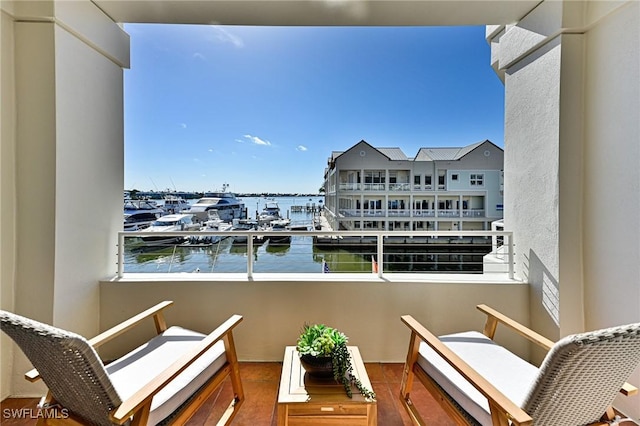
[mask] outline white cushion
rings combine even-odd
[[[206,336],[200,333],[174,326],[169,328],[164,332],[116,361],[105,367],[115,388],[123,401],[136,392],[182,356],[188,350],[199,344]],[[150,417],[147,425],[155,425],[175,411],[226,363],[226,357],[223,341],[219,341],[153,397]]]
[[[538,373],[538,368],[520,358],[506,349],[498,345],[480,332],[471,331],[462,333],[453,334],[439,337],[441,341],[502,393],[518,405],[521,406]],[[428,346],[425,342],[421,342],[419,350],[418,364],[465,410],[483,425],[492,425],[491,418],[487,399],[440,356]]]

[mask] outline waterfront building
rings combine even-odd
[[[430,147],[420,148],[414,157],[409,157],[399,148],[377,148],[362,140],[345,151],[333,151],[325,171],[325,215],[334,229],[341,230],[373,229],[378,230],[490,230],[492,221],[502,219],[503,205],[503,150],[488,140],[461,147]]]

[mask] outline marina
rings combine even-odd
[[[313,208],[307,208],[307,203],[323,205],[322,197],[315,198],[310,202],[308,197],[285,197],[270,199],[259,197],[241,198],[245,206],[256,206],[255,211],[246,219],[235,219],[232,223],[221,220],[215,213],[209,215],[204,230],[218,232],[201,236],[197,231],[177,243],[146,245],[125,244],[123,272],[130,273],[242,273],[247,271],[247,257],[251,254],[253,273],[323,273],[372,272],[377,250],[377,240],[375,236],[351,236],[322,235],[332,232],[323,216]],[[384,237],[384,269],[388,272],[442,272],[483,273],[483,256],[491,251],[491,238],[486,236],[461,237],[457,236],[419,236],[396,235]],[[282,229],[282,236],[269,235],[271,227],[258,225],[257,218],[265,205],[277,204],[280,210],[280,219],[272,219],[271,223]],[[233,235],[240,226],[253,236],[250,250],[245,235]],[[308,232],[315,228],[320,232]]]

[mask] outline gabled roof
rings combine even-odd
[[[372,146],[367,142],[362,140],[345,151],[332,151],[331,156],[329,159],[329,164],[333,164],[338,157],[362,144],[365,144],[391,160],[398,161],[454,161],[460,159],[485,143],[491,144],[497,148],[502,150],[490,141],[486,140],[463,147],[430,147],[420,148],[414,159],[410,158],[398,147],[391,147],[377,148]]]
[[[397,148],[376,148],[379,152],[386,156],[391,160],[408,160],[408,158],[401,149],[396,147]]]
[[[415,158],[415,161],[454,161],[460,159],[485,143],[489,143],[495,146],[492,142],[487,140],[480,142],[463,147],[452,147],[440,148],[436,147],[430,148],[420,148]],[[496,146],[499,150],[501,148]]]
[[[363,144],[377,151],[391,160],[398,159],[407,159],[406,155],[398,148],[378,148],[374,147],[364,140],[362,140],[357,143],[345,151],[337,152],[339,151],[333,151],[331,161],[333,162],[337,157],[350,151],[355,149]],[[401,156],[401,158],[393,158],[397,156]]]

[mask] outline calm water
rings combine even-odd
[[[274,245],[267,241],[263,243],[254,243],[254,258],[253,269],[255,273],[277,272],[282,273],[321,273],[325,261],[330,272],[371,272],[373,247],[369,246],[348,250],[333,248],[321,249],[313,245],[312,237],[304,236],[293,236],[290,244]],[[160,248],[146,248],[142,250],[129,250],[125,252],[125,272],[148,272],[173,273],[188,272],[245,273],[247,269],[247,246],[233,243],[232,239],[226,239],[217,244],[197,246],[173,245]],[[466,272],[481,272],[482,255],[489,251],[482,249],[482,253],[466,256],[462,254],[452,255],[435,255],[422,252],[412,253],[402,249],[390,254],[385,255],[385,271],[404,272],[443,272],[447,271]],[[279,205],[282,216],[287,216],[294,222],[312,224],[314,213],[291,211],[293,206],[324,206],[324,197],[293,197],[259,198],[248,197],[242,199],[248,210],[249,217],[254,218],[263,208],[266,202],[275,200]],[[462,265],[462,261],[475,263],[475,266]],[[197,200],[190,200],[191,204]]]
[[[159,248],[146,248],[142,250],[130,250],[125,253],[125,272],[193,272],[244,273],[247,269],[247,246],[233,243],[232,239],[226,239],[217,244],[202,246],[175,245]],[[282,245],[269,244],[269,241],[260,244],[254,243],[254,272],[279,272],[298,273],[321,272],[323,260],[333,263],[337,271],[342,263],[342,269],[356,265],[357,269],[371,267],[370,259],[366,265],[361,257],[345,251],[325,253],[314,248],[311,237],[293,236],[290,244]],[[268,198],[246,197],[242,199],[247,209],[249,218],[256,218],[256,212],[261,212],[267,201],[276,201],[281,209],[281,214],[290,218],[293,223],[305,223],[312,224],[314,215],[306,211],[306,205],[319,207],[324,204],[324,197],[282,197]],[[303,212],[292,212],[292,206],[304,207]],[[188,200],[192,203],[198,200]]]

